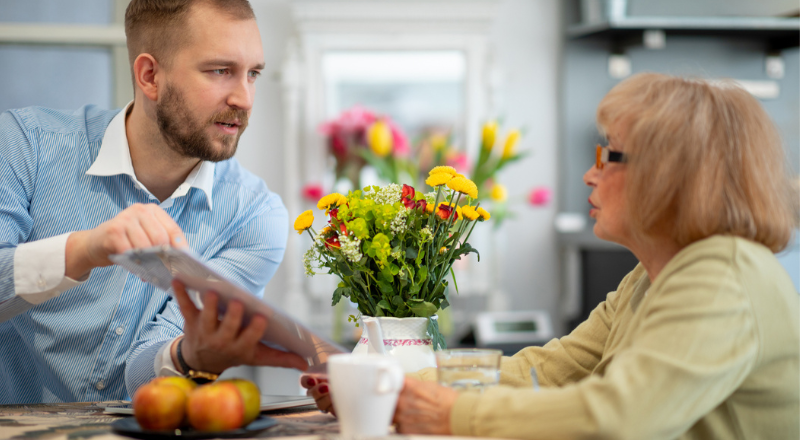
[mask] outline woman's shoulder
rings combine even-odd
[[[692,243],[684,248],[670,261],[670,265],[677,266],[707,262],[712,263],[720,263],[741,266],[748,266],[757,262],[780,265],[772,252],[764,245],[741,237],[726,235],[715,235]]]
[[[716,235],[690,244],[680,251],[668,264],[662,273],[667,278],[679,278],[684,276],[696,280],[701,277],[706,280],[715,279],[719,280],[727,279],[753,300],[758,301],[777,296],[792,302],[797,302],[797,294],[790,276],[769,248],[761,244],[744,238],[726,235]],[[771,292],[770,296],[763,294],[764,290]]]

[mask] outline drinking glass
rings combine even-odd
[[[482,391],[484,388],[498,384],[500,375],[500,362],[503,351],[495,349],[449,349],[436,352],[438,384],[459,390],[473,390]]]

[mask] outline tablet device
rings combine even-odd
[[[275,348],[295,353],[306,359],[309,365],[308,373],[325,373],[328,355],[347,352],[343,348],[316,333],[266,301],[257,297],[213,270],[205,264],[188,248],[178,249],[167,246],[153,247],[110,256],[113,262],[123,267],[146,282],[151,283],[174,296],[171,284],[172,279],[180,280],[186,287],[190,297],[198,308],[202,308],[202,297],[210,291],[217,292],[219,299],[218,313],[223,316],[230,300],[236,300],[244,304],[245,314],[243,322],[244,327],[253,315],[261,315],[267,318],[268,325],[263,335],[262,343]]]

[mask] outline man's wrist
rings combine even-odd
[[[184,357],[182,351],[182,346],[183,338],[177,341],[176,352],[176,356],[179,368],[186,377],[200,384],[211,382],[216,380],[219,376],[219,374],[196,370],[189,366]]]
[[[65,276],[75,280],[80,280],[84,278],[91,272],[92,266],[85,255],[84,238],[86,231],[77,231],[70,234],[67,240],[65,250]]]

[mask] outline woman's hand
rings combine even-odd
[[[434,382],[427,382],[406,378],[404,386],[399,397],[394,418],[398,433],[409,434],[451,435],[450,420],[450,414],[453,406],[458,396],[458,392],[452,389],[438,385]]]
[[[314,398],[317,406],[322,412],[330,413],[335,416],[335,412],[329,392],[328,382],[326,378],[303,374],[300,379],[301,386],[307,389],[307,396],[310,396]]]

